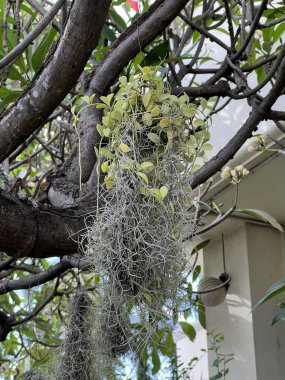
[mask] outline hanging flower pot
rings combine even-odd
[[[197,293],[200,300],[205,306],[216,306],[222,303],[225,299],[231,278],[227,274],[223,273],[219,278],[213,277],[207,277],[200,282]]]

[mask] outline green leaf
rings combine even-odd
[[[35,18],[37,13],[35,12],[30,8],[23,3],[21,3],[21,11],[23,11],[27,13],[32,16],[32,20],[33,19]]]
[[[14,66],[10,66],[9,68],[8,77],[13,80],[18,80],[22,83],[25,83],[25,79],[24,78],[18,71]]]
[[[116,183],[115,180],[116,179],[112,176],[107,176],[105,179],[105,183],[106,187],[108,190],[114,187]]]
[[[150,192],[155,198],[158,202],[161,202],[162,200],[160,190],[157,188],[152,188],[151,187]]]
[[[158,135],[154,133],[148,133],[148,135],[147,135],[149,139],[150,140],[156,144],[158,145],[160,143],[160,139]]]
[[[263,50],[267,53],[269,54],[271,50],[272,46],[272,43],[269,41],[265,41],[262,45]]]
[[[164,355],[169,356],[167,357],[172,357],[175,353],[175,344],[173,339],[173,335],[172,332],[169,332],[163,344],[161,345],[160,350],[163,354]]]
[[[11,103],[15,101],[19,98],[22,93],[22,89],[15,90],[11,90],[7,88],[3,87],[1,88],[0,89],[0,109],[4,109],[5,108]]]
[[[185,335],[187,335],[189,339],[193,342],[195,340],[196,336],[196,332],[193,326],[190,324],[186,322],[180,322],[180,325]]]
[[[123,76],[119,77],[119,82],[123,85],[125,85],[127,82],[127,77],[126,76]]]
[[[205,151],[211,151],[213,147],[211,144],[207,143],[205,143],[204,145],[203,143],[202,149]]]
[[[252,65],[255,64],[256,60],[256,51],[255,44],[252,44],[248,57],[247,63],[248,65]]]
[[[188,102],[189,98],[187,94],[184,94],[178,98],[179,104],[183,104]]]
[[[210,240],[209,238],[208,240],[206,240],[198,244],[192,249],[191,256],[194,254],[198,253],[200,250],[204,248],[209,244]]]
[[[144,368],[147,366],[148,355],[147,348],[144,348],[141,353],[140,356],[140,360]]]
[[[17,292],[11,292],[10,294],[15,304],[18,305],[21,303],[21,299],[20,298],[16,293]]]
[[[155,106],[157,107],[152,108],[151,112],[151,116],[154,117],[155,117],[159,116],[160,112],[160,111],[159,107]]]
[[[194,270],[193,273],[193,281],[194,283],[200,274],[201,272],[201,266],[199,265],[197,265]]]
[[[266,212],[261,210],[255,209],[238,209],[237,212],[249,215],[255,218],[270,224],[275,228],[281,232],[285,231],[284,230],[283,228],[273,216]]]
[[[273,41],[274,43],[278,41],[279,37],[280,39],[283,34],[284,34],[285,30],[285,22],[282,23],[276,27],[276,29],[273,34]]]
[[[207,107],[207,100],[205,98],[201,98],[200,101],[201,106],[204,111]]]
[[[103,130],[103,134],[105,137],[109,137],[110,135],[110,133],[111,131],[109,127],[108,128],[104,128]]]
[[[199,118],[198,118],[194,120],[194,125],[197,126],[204,126],[205,123],[203,122],[205,121]]]
[[[116,36],[114,32],[110,27],[105,24],[104,25],[101,32],[101,36],[105,39],[110,40],[108,41],[114,42],[116,40]]]
[[[106,157],[104,158],[112,159],[114,156],[111,152],[104,148],[100,148],[99,152],[101,156]]]
[[[146,293],[144,293],[144,296],[148,303],[151,304],[152,302],[152,298],[150,294]]]
[[[109,166],[108,161],[105,161],[101,166],[102,172],[105,173],[107,172]]]
[[[159,124],[161,128],[164,128],[168,126],[170,121],[171,120],[167,117],[165,117],[161,119],[160,124]]]
[[[95,277],[95,283],[100,283],[100,275],[96,274]]]
[[[153,348],[152,351],[152,365],[153,363],[152,374],[155,375],[160,369],[161,365],[160,358],[158,354],[157,349]]]
[[[190,118],[194,117],[196,113],[196,108],[198,107],[194,106],[196,105],[190,104],[188,105],[187,105],[183,107],[182,106],[182,111],[183,115]]]
[[[258,307],[270,299],[279,294],[285,291],[285,278],[282,278],[271,286],[266,292],[264,296],[257,302],[253,308],[253,311]]]
[[[203,304],[200,302],[198,302],[198,318],[201,325],[205,330],[206,328],[206,317],[205,308],[204,304]]]
[[[145,170],[149,172],[149,171],[153,170],[154,166],[154,164],[152,162],[146,161],[144,162],[140,165],[140,169],[143,170]]]
[[[266,74],[265,70],[263,66],[262,66],[256,69],[256,71],[258,84],[259,84],[265,79],[266,75]]]
[[[127,153],[131,151],[132,149],[127,145],[123,143],[121,143],[119,147],[120,149],[123,153]]]
[[[124,20],[114,9],[110,9],[109,12],[112,20],[120,29],[124,30],[128,27],[127,26]]]
[[[150,102],[152,96],[152,92],[150,89],[149,91],[145,93],[142,97],[142,101],[145,108],[147,108]]]
[[[103,129],[104,129],[102,125],[98,124],[96,126],[97,130],[102,137],[103,135]]]
[[[31,59],[33,70],[36,72],[38,72],[42,66],[44,62],[46,56],[49,50],[49,49],[54,41],[57,34],[57,31],[52,26],[50,29],[45,35],[43,39],[33,54]]]
[[[147,183],[148,183],[148,178],[146,174],[141,172],[137,172],[136,174],[140,177]]]
[[[112,92],[111,94],[110,94],[107,96],[101,96],[100,98],[102,101],[104,103],[109,106],[110,106],[111,101],[114,95]]]
[[[42,265],[44,270],[47,270],[49,268],[49,264],[47,260],[45,259],[41,259],[41,265]]]
[[[272,325],[273,325],[282,319],[285,318],[285,306],[283,306],[274,317],[272,321]]]
[[[151,66],[155,65],[160,64],[162,60],[163,60],[167,57],[169,50],[169,42],[167,41],[165,41],[161,43],[152,48],[146,56],[143,61],[143,66]]]
[[[147,126],[151,126],[152,124],[152,117],[151,113],[144,113],[142,117],[142,119],[143,123]]]
[[[160,191],[161,198],[163,201],[166,196],[167,196],[168,192],[168,188],[166,186],[162,186],[159,191]]]

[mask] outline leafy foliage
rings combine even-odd
[[[256,303],[253,309],[254,310],[272,298],[285,292],[285,279],[283,278],[282,278],[271,286],[266,292],[264,296]],[[285,315],[285,308],[283,300],[279,303],[279,310],[275,316],[274,317],[272,323],[272,325],[281,320],[284,319]]]
[[[209,332],[208,336],[210,340],[210,346],[209,351],[213,352],[215,356],[215,358],[212,364],[212,367],[216,369],[216,374],[212,376],[211,376],[209,380],[225,379],[229,373],[229,370],[228,363],[234,359],[234,354],[230,353],[231,354],[224,354],[220,352],[221,346],[221,344],[224,340],[224,335],[221,333]]]
[[[100,159],[97,171],[105,185],[104,191],[114,191],[119,182],[115,174],[123,160],[124,170],[140,188],[140,197],[152,202],[155,207],[161,207],[168,216],[173,214],[171,203],[172,189],[165,179],[157,159],[169,144],[177,144],[181,166],[178,171],[182,176],[188,164],[193,175],[207,159],[207,154],[210,150],[208,125],[213,114],[222,111],[231,100],[249,98],[255,106],[259,104],[269,85],[274,87],[280,66],[273,63],[283,56],[284,30],[284,4],[272,1],[262,10],[263,2],[255,1],[254,15],[243,11],[238,3],[230,3],[230,11],[225,14],[225,4],[205,4],[198,0],[187,7],[175,21],[150,43],[146,42],[121,70],[120,81],[113,80],[113,95],[99,88],[95,102],[101,96],[100,106],[105,116],[92,115],[97,120],[101,143],[97,144],[90,138],[89,144],[96,146]],[[23,198],[37,210],[50,208],[49,190],[51,186],[68,178],[68,168],[76,166],[71,157],[79,163],[79,175],[63,185],[64,190],[69,187],[76,200],[90,191],[94,194],[94,181],[87,182],[82,173],[87,162],[92,161],[91,153],[84,162],[82,146],[90,125],[81,118],[94,108],[95,90],[91,96],[87,85],[120,36],[122,42],[128,27],[138,25],[139,16],[133,14],[125,0],[114,0],[112,4],[97,46],[90,56],[80,80],[57,108],[2,164],[0,172],[1,189],[16,197],[18,203]],[[7,379],[21,378],[27,367],[36,367],[50,360],[51,353],[61,342],[68,325],[68,300],[80,286],[93,291],[103,282],[101,276],[76,267],[63,272],[55,279],[48,275],[63,260],[51,259],[12,258],[2,253],[1,258],[1,291],[0,306],[12,329],[2,345],[0,357],[3,372]],[[49,65],[49,57],[53,56],[57,43],[63,35],[70,8],[68,2],[48,27],[11,62],[1,70],[0,107],[3,118],[23,94],[29,93],[44,65]],[[0,60],[13,50],[37,26],[43,15],[28,1],[0,1]],[[171,326],[160,324],[164,319],[163,315],[150,337],[149,345],[138,353],[144,373],[147,366],[156,374],[161,366],[160,355],[167,355],[175,365],[175,346]],[[187,320],[194,308],[198,313],[200,323],[205,327],[205,309],[192,294],[192,284],[183,283],[177,310],[173,314],[173,324],[177,324],[180,314],[184,314],[184,328],[193,339],[194,333]],[[129,141],[128,117],[134,112],[135,136],[144,136],[152,153],[135,160],[133,156],[135,151],[133,141]],[[191,238],[201,226],[205,227],[205,216],[210,209],[219,215],[214,203],[200,207],[196,209],[196,219],[191,227]],[[20,286],[13,290],[23,280],[31,280],[42,274],[47,275],[47,284],[26,289]],[[209,80],[215,86],[221,77],[231,82],[231,87],[221,94],[215,92],[207,80],[212,73],[218,80]],[[264,212],[249,210],[250,215],[266,221],[281,231],[281,226]],[[194,263],[188,275],[195,282],[200,275],[200,267]],[[154,304],[153,294],[147,291],[142,294],[143,301],[148,307]],[[254,148],[256,152],[264,150],[264,141],[260,137]],[[183,201],[184,206],[194,209],[192,196]],[[180,237],[176,230],[170,239],[174,246]],[[142,5],[143,11],[147,11],[152,1],[145,0]],[[228,25],[232,25],[236,36],[232,41]],[[51,8],[47,3],[40,2],[45,12]],[[152,75],[159,63],[160,76]],[[192,261],[196,258],[199,245],[192,253]],[[252,20],[259,15],[257,9],[261,9],[259,19],[253,24]],[[228,64],[226,74],[219,70]],[[134,324],[133,329],[142,330],[142,326]],[[205,98],[197,95],[197,89],[202,91]],[[282,153],[284,148],[280,147],[273,152]],[[137,33],[141,43],[145,35]],[[276,319],[283,317],[282,308]],[[6,283],[11,284],[11,290],[4,287]],[[10,138],[14,137],[12,125]],[[80,48],[73,40],[75,49]],[[161,279],[156,279],[158,288]],[[80,214],[90,212],[83,209]]]

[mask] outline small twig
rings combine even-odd
[[[28,3],[39,13],[43,16],[45,16],[47,13],[47,11],[43,8],[41,4],[40,4],[35,0],[27,0]],[[53,20],[52,23],[53,26],[60,34],[61,30],[61,25],[55,20]]]
[[[180,12],[179,16],[182,20],[192,27],[193,29],[198,31],[198,32],[211,40],[211,41],[216,43],[228,52],[230,53],[231,51],[231,49],[221,40],[195,23],[194,23],[188,19],[181,13]]]
[[[3,57],[0,61],[0,70],[4,68],[8,65],[23,52],[28,45],[35,40],[51,21],[61,7],[65,0],[58,0],[55,4],[50,10],[42,19],[38,24],[20,43],[10,52]]]
[[[231,42],[231,50],[234,51],[235,49],[235,40],[233,26],[231,12],[231,10],[228,3],[228,0],[224,0],[226,17],[227,17],[228,25],[229,34]]]

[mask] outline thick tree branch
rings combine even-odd
[[[29,256],[30,257],[39,257],[41,258],[55,256],[62,256],[77,253],[78,249],[78,232],[85,227],[84,220],[84,216],[80,217],[75,216],[70,213],[57,214],[52,209],[42,210],[19,200],[7,194],[0,190],[0,217],[1,221],[0,228],[0,245],[1,249],[11,256],[16,258]]]
[[[208,98],[214,96],[224,97],[229,96],[233,93],[232,92],[229,85],[227,81],[223,80],[222,80],[217,83],[218,84],[208,85],[203,85],[200,87],[178,87],[171,89],[171,93],[175,95],[177,95],[185,93],[190,96],[193,97],[201,97]]]
[[[186,5],[189,0],[158,0],[145,12],[118,38],[97,68],[87,90],[87,94],[97,94],[97,102],[100,96],[108,92],[125,66],[146,46],[152,41],[164,30]],[[78,128],[82,133],[81,140],[82,182],[84,183],[88,181],[94,167],[96,158],[94,147],[97,145],[101,138],[96,129],[96,125],[101,122],[101,111],[93,108],[88,108],[82,112]],[[79,179],[77,152],[76,149],[69,159],[64,170],[64,175],[68,182],[78,183]],[[49,196],[51,203],[57,206],[64,202],[70,203],[72,197],[69,193],[64,194],[56,179],[53,183]]]
[[[4,294],[13,291],[23,289],[29,289],[46,283],[64,274],[67,270],[74,268],[83,269],[88,269],[89,265],[87,261],[79,258],[73,257],[68,258],[64,257],[60,262],[46,270],[37,274],[24,278],[17,280],[8,279],[4,279],[0,281],[0,294]]]
[[[39,127],[60,103],[76,83],[92,51],[96,46],[111,0],[78,0],[74,2],[64,34],[61,39],[53,56],[46,62],[45,66],[40,73],[34,80],[28,89],[21,97],[15,105],[6,111],[2,117],[0,123],[0,132],[1,136],[0,147],[0,163],[6,158],[24,141]],[[74,41],[76,41],[76,48],[74,48]]]

